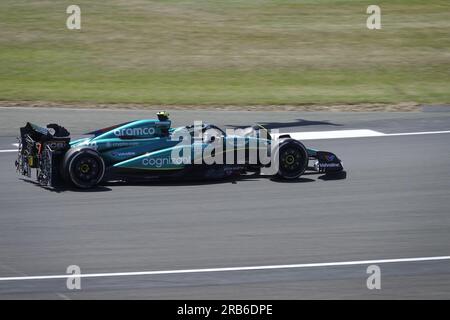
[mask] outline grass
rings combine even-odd
[[[145,0],[75,1],[82,9],[82,31],[72,31],[65,29],[66,7],[75,2],[63,0],[1,0],[0,5],[0,100],[36,100],[70,102],[168,104],[235,104],[239,105],[272,104],[397,103],[401,102],[450,103],[450,5],[447,0],[418,1],[410,0],[376,1],[382,11],[382,30],[368,30],[365,25],[367,16],[364,10],[374,1],[324,0],[309,1],[279,0],[176,0],[154,1]]]

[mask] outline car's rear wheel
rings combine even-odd
[[[280,143],[275,155],[278,158],[274,160],[278,162],[278,171],[276,176],[283,179],[288,179],[290,180],[299,178],[303,174],[306,169],[308,165],[308,160],[309,160],[307,151],[304,145],[300,142],[296,140],[290,139],[286,139]]]
[[[100,183],[104,176],[105,170],[105,164],[98,152],[90,148],[81,148],[77,149],[71,149],[66,154],[63,163],[63,171],[65,179],[75,185],[76,187],[85,189],[94,187]]]

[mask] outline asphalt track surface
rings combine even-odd
[[[13,168],[15,153],[0,153],[0,278],[54,275],[65,275],[68,265],[79,265],[83,274],[278,265],[450,256],[450,133],[424,135],[373,137],[307,141],[308,146],[335,152],[343,159],[348,175],[346,180],[324,180],[318,175],[307,175],[295,183],[274,182],[266,177],[253,177],[218,183],[155,183],[143,185],[108,184],[94,191],[65,190],[56,192],[19,179]],[[450,299],[450,260],[380,263],[382,290],[368,290],[366,286],[368,264],[319,266],[307,268],[290,268],[81,278],[82,290],[67,290],[66,279],[0,281],[0,299],[309,299]],[[258,121],[285,132],[369,129],[385,133],[422,132],[450,130],[450,112],[388,113],[220,112],[177,111],[170,114],[176,126],[199,120],[224,125],[242,126]],[[153,118],[154,112],[135,111],[20,109],[0,109],[0,150],[11,149],[18,129],[27,120],[42,124],[57,122],[64,125],[75,135],[103,126],[140,118]]]

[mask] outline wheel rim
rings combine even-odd
[[[287,148],[281,152],[280,157],[280,164],[281,168],[285,173],[290,174],[297,174],[298,172],[303,170],[304,164],[304,158],[299,149],[297,148]]]
[[[101,165],[98,160],[93,157],[86,156],[82,156],[74,160],[73,169],[73,178],[75,178],[78,183],[85,184],[89,184],[96,183],[100,176],[102,172]]]

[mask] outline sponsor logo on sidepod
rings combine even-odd
[[[114,157],[123,157],[134,156],[137,154],[134,152],[113,152],[110,154]]]
[[[182,157],[172,159],[172,157],[168,156],[169,157],[159,158],[154,158],[150,157],[144,158],[141,163],[145,166],[153,166],[155,167],[160,168],[165,165],[173,165],[171,164],[179,165],[183,164],[184,158]]]
[[[156,131],[157,130],[153,127],[146,127],[142,128],[131,128],[115,129],[113,132],[115,136],[137,136],[154,135]]]

